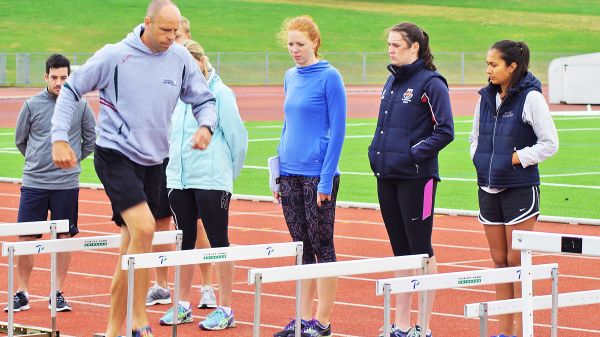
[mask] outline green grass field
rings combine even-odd
[[[319,23],[323,36],[323,51],[386,51],[384,30],[399,21],[414,21],[430,33],[433,51],[485,51],[494,41],[507,38],[527,40],[534,52],[551,52],[566,53],[599,51],[600,47],[600,2],[593,0],[559,0],[535,1],[509,0],[500,2],[469,0],[411,0],[401,2],[393,0],[374,1],[356,0],[349,1],[335,0],[305,1],[277,0],[177,0],[183,14],[191,19],[193,37],[202,43],[208,52],[245,51],[284,51],[283,45],[277,41],[276,36],[283,18],[303,14],[311,14]],[[92,52],[107,43],[119,41],[137,24],[142,22],[148,0],[73,0],[57,1],[35,0],[26,1],[0,0],[0,52]]]
[[[600,117],[556,117],[555,122],[559,131],[560,147],[558,154],[541,164],[540,170],[542,175],[541,200],[542,214],[547,215],[600,219],[600,210],[597,205],[600,198],[600,157],[597,152],[600,147],[600,140],[597,136],[600,129]],[[455,120],[456,140],[441,152],[440,165],[443,181],[439,186],[436,207],[473,210],[477,209],[476,188],[474,169],[470,161],[468,137],[471,127],[471,119],[463,117]],[[367,157],[367,148],[371,140],[376,120],[368,119],[350,119],[347,128],[347,138],[344,145],[340,166],[342,173],[341,184],[338,199],[343,201],[366,202],[377,203],[375,180],[372,176]],[[235,184],[235,194],[270,195],[268,187],[268,173],[266,169],[266,158],[275,154],[282,124],[273,122],[247,122],[246,126],[249,132],[249,151],[242,174]],[[22,170],[23,158],[14,146],[13,129],[0,129],[0,176],[19,178]],[[92,161],[88,159],[83,162],[82,182],[98,182],[93,166]]]

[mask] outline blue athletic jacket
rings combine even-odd
[[[454,131],[452,113],[446,80],[439,73],[426,69],[423,60],[419,59],[412,64],[399,67],[391,65],[387,67],[391,73],[383,89],[378,119],[374,137],[368,151],[368,156],[372,170],[377,178],[412,179],[434,178],[439,180],[438,165],[438,152],[454,139]]]
[[[529,72],[524,77],[515,87],[510,89],[501,105],[496,108],[496,96],[499,86],[490,84],[479,91],[481,96],[480,111],[480,120],[478,144],[473,159],[477,172],[478,185],[496,188],[509,188],[531,186],[540,184],[538,165],[532,165],[524,168],[520,165],[512,165],[512,158],[513,152],[519,149],[537,144],[537,138],[531,126],[522,121],[523,107],[528,93],[533,90],[541,92],[541,82]]]

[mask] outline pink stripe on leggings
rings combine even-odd
[[[422,220],[424,220],[430,216],[431,216],[432,212],[433,192],[433,179],[430,179],[425,185],[423,195],[423,207]]]

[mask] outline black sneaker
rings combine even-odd
[[[277,337],[286,337],[290,336],[290,337],[294,336],[295,330],[295,319],[292,319],[281,331],[277,332],[272,336]],[[301,331],[303,330],[308,322],[304,320],[301,320]]]
[[[65,299],[62,292],[57,291],[56,296],[56,310],[59,312],[64,312],[62,311],[68,312],[72,310]],[[49,302],[48,309],[51,309],[51,299],[50,297]]]
[[[332,335],[331,331],[330,324],[325,327],[321,325],[320,321],[314,319],[306,323],[306,326],[302,330],[301,337],[329,337]]]
[[[14,296],[13,300],[13,304],[14,312],[17,312],[26,310],[30,309],[28,297],[25,295],[24,291],[18,291]],[[8,306],[3,310],[8,313]]]

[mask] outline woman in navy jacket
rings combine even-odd
[[[486,59],[489,84],[479,91],[480,98],[475,110],[473,129],[470,136],[471,156],[477,171],[479,205],[480,209],[479,220],[484,226],[494,266],[498,268],[521,265],[520,252],[512,249],[512,230],[533,230],[539,211],[539,190],[540,178],[537,164],[556,153],[558,149],[558,136],[545,99],[541,92],[541,82],[528,71],[529,59],[529,49],[525,43],[507,40],[495,42],[488,52]],[[499,316],[499,336],[518,336],[522,334],[521,314]],[[518,296],[521,292],[520,283],[496,285],[496,299],[510,299]]]
[[[438,170],[438,153],[454,139],[453,121],[447,83],[436,70],[431,52],[427,33],[413,23],[400,23],[390,29],[388,39],[388,51],[391,64],[387,67],[391,73],[382,91],[379,115],[374,137],[368,152],[371,167],[377,179],[378,198],[383,218],[393,251],[395,256],[426,254],[430,256],[428,269],[430,273],[438,272],[431,242],[436,184],[440,180]],[[417,323],[413,329],[410,322],[411,294],[397,294],[395,322],[390,329],[392,337],[402,337],[425,329],[427,336],[431,335],[428,325],[422,327]],[[429,302],[424,309],[430,318],[434,293],[430,292]],[[397,276],[415,275],[415,270],[398,272]]]

